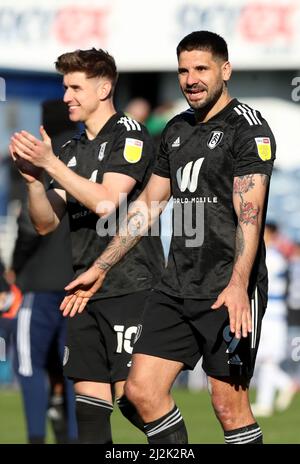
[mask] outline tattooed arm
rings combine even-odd
[[[64,316],[69,315],[73,317],[77,312],[81,313],[90,299],[102,285],[107,273],[116,264],[137,244],[142,237],[154,223],[166,205],[171,195],[170,183],[170,179],[161,177],[153,174],[146,188],[141,194],[136,201],[131,204],[126,219],[120,227],[118,234],[114,237],[104,251],[89,269],[74,280],[65,288],[68,292],[60,307]]]
[[[149,207],[146,202],[141,206],[138,204],[145,201],[142,196],[137,201],[132,204],[125,220],[116,236],[109,244],[100,257],[94,262],[94,266],[106,273],[111,269],[111,267],[120,261],[130,249],[134,247],[151,226],[158,217],[162,209],[160,210]]]
[[[228,308],[230,323],[230,330],[234,333],[237,338],[246,337],[251,330],[251,317],[249,297],[247,293],[250,275],[257,251],[260,238],[262,218],[267,187],[269,178],[265,175],[257,174],[252,174],[234,178],[233,191],[233,203],[238,222],[236,232],[236,238],[235,257],[232,275],[229,283],[226,288],[222,291],[212,308],[217,309],[224,305]]]

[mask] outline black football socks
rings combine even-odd
[[[84,444],[112,444],[112,437],[110,421],[110,417],[113,410],[113,405],[107,401],[84,395],[76,395],[76,414],[78,426],[78,433],[79,443]]]
[[[263,437],[261,429],[257,423],[253,423],[253,424],[233,430],[224,432],[225,442],[227,444],[263,444]]]
[[[144,425],[144,431],[147,436],[149,444],[188,444],[188,438],[186,429],[184,421],[179,410],[175,404],[173,409],[168,413],[159,419]]]

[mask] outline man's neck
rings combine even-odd
[[[85,122],[85,128],[87,136],[89,140],[93,140],[111,117],[116,113],[113,103],[111,101],[106,104],[101,106],[97,112],[91,116],[89,120]]]

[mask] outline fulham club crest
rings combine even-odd
[[[210,149],[214,149],[221,141],[223,137],[223,132],[219,131],[212,131],[210,135],[209,140],[208,139],[207,145]]]

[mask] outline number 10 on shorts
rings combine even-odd
[[[121,354],[123,350],[130,354],[132,354],[133,348],[133,344],[135,336],[137,332],[137,326],[133,326],[129,327],[125,330],[125,326],[123,325],[116,325],[115,324],[114,329],[117,335],[117,347],[116,352]]]

